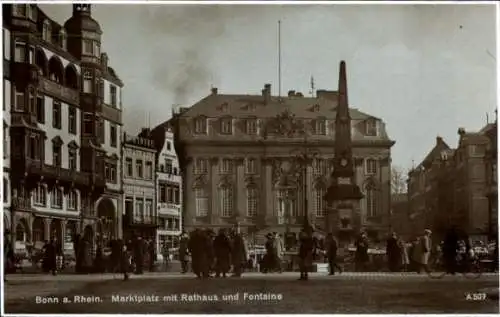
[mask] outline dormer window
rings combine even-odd
[[[317,118],[319,119],[314,120],[314,133],[317,135],[326,135],[326,119],[322,118]]]
[[[246,120],[246,133],[249,135],[256,135],[257,133],[257,119],[253,118],[250,118]]]
[[[374,119],[370,119],[366,121],[365,122],[365,135],[370,136],[377,136],[377,121]]]
[[[247,105],[247,110],[250,111],[255,111],[256,107],[255,104],[251,103]]]
[[[61,30],[59,35],[59,39],[60,43],[62,49],[66,50],[67,48],[67,35],[65,31],[63,30]]]
[[[207,118],[203,117],[200,117],[195,119],[195,133],[198,134],[207,134]]]
[[[228,103],[224,103],[220,105],[219,110],[223,112],[228,112],[229,110],[229,105]]]
[[[312,112],[318,112],[320,109],[320,105],[318,104],[316,104],[312,106],[311,109]]]
[[[221,121],[221,133],[224,134],[232,134],[232,118],[222,118]]]

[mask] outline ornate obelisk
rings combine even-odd
[[[339,75],[338,101],[337,103],[335,123],[335,153],[333,165],[334,169],[331,175],[330,184],[325,196],[327,203],[327,211],[325,228],[327,233],[339,234],[339,240],[343,237],[347,239],[355,230],[359,229],[360,224],[359,209],[359,202],[363,195],[358,187],[355,183],[354,163],[352,155],[351,120],[349,110],[346,71],[346,64],[342,60],[340,64]]]

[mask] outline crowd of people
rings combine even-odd
[[[234,277],[240,277],[245,269],[259,267],[262,273],[283,272],[285,246],[282,236],[275,232],[267,234],[265,246],[266,253],[260,262],[254,254],[250,256],[245,236],[235,230],[220,229],[216,235],[211,229],[196,229],[189,234],[185,232],[180,235],[178,255],[182,273],[187,273],[191,263],[191,270],[200,279],[211,277],[226,277],[230,271]],[[129,273],[142,274],[146,266],[152,272],[157,258],[155,241],[137,236],[127,241],[119,240],[112,240],[108,242],[105,249],[102,242],[98,242],[94,247],[93,243],[84,237],[76,235],[73,242],[75,258],[75,272],[85,274],[110,272],[123,274],[125,279],[129,279]],[[431,253],[440,254],[445,265],[446,273],[453,274],[460,270],[461,259],[471,254],[472,246],[470,240],[465,232],[453,227],[445,234],[443,241],[436,244],[432,244],[432,232],[426,228],[422,235],[406,242],[395,233],[391,234],[386,241],[384,257],[389,271],[394,272],[406,271],[429,272],[429,261]],[[304,228],[299,235],[297,255],[301,280],[307,280],[313,263],[319,253],[323,254],[328,265],[330,275],[343,271],[338,254],[341,249],[337,239],[331,232],[320,242],[313,235],[312,228]],[[56,275],[63,265],[63,245],[54,237],[50,241],[44,242],[41,257],[43,271]],[[356,271],[372,271],[369,249],[371,244],[366,232],[362,231],[354,243],[354,262]],[[14,260],[15,255],[11,245],[8,231],[4,237],[4,253],[5,267],[8,268]],[[172,258],[167,247],[162,252],[164,260],[167,264]],[[498,243],[495,244],[494,265],[498,267]],[[293,255],[289,268],[293,270]],[[111,251],[105,256],[104,249]]]

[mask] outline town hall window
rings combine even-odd
[[[231,217],[233,214],[233,192],[231,187],[227,186],[220,188],[220,195],[222,210],[222,217]]]
[[[366,174],[368,175],[372,175],[377,174],[378,166],[378,161],[374,159],[367,159],[366,162]]]
[[[204,117],[200,117],[195,119],[195,133],[200,134],[207,134],[207,119]]]
[[[221,133],[224,134],[232,134],[232,119],[230,118],[222,118],[221,121]]]

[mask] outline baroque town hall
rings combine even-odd
[[[121,225],[122,206],[119,162],[122,121],[121,92],[123,85],[113,69],[108,66],[108,56],[100,50],[102,32],[100,26],[91,16],[91,4],[73,4],[73,14],[62,26],[53,21],[35,4],[5,4],[3,8],[3,70],[3,115],[4,151],[3,159],[4,173],[3,186],[4,208],[4,226],[12,231],[18,249],[30,244],[37,245],[55,235],[60,241],[64,241],[64,249],[71,249],[71,238],[76,233],[80,233],[92,239],[105,239],[122,236]]]

